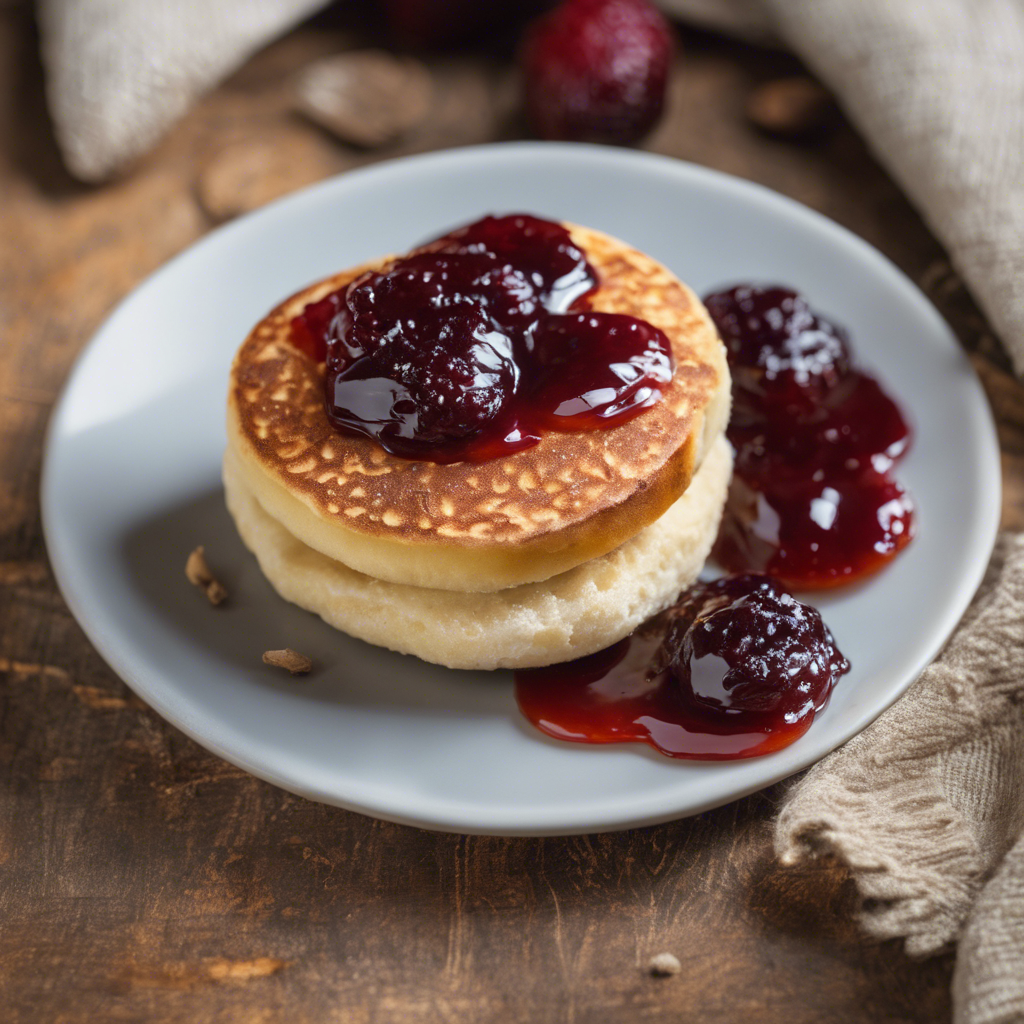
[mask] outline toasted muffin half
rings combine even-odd
[[[660,401],[628,422],[602,430],[546,433],[534,447],[489,461],[441,464],[392,456],[372,439],[342,434],[329,423],[324,406],[324,367],[292,344],[290,323],[307,306],[370,270],[386,266],[388,259],[348,270],[306,288],[278,306],[254,328],[237,353],[231,372],[228,403],[228,446],[237,481],[259,506],[302,544],[355,571],[380,581],[432,590],[485,593],[550,579],[618,548],[660,518],[683,495],[728,419],[730,382],[723,346],[699,298],[663,265],[622,242],[592,229],[566,225],[599,277],[599,285],[587,302],[594,311],[626,314],[643,319],[661,329],[671,341],[676,370]]]

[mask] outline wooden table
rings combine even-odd
[[[853,885],[834,863],[787,871],[773,861],[770,840],[779,787],[688,820],[626,833],[544,840],[439,835],[373,820],[291,796],[209,755],[147,709],[96,655],[54,587],[41,535],[37,492],[44,427],[72,360],[113,305],[147,274],[223,219],[301,184],[381,157],[520,135],[512,70],[501,56],[433,59],[439,97],[429,121],[402,144],[371,154],[350,151],[289,113],[283,83],[307,59],[361,41],[328,18],[273,45],[197,107],[154,153],[120,181],[96,190],[75,184],[61,168],[44,111],[34,31],[26,8],[0,5],[0,766],[0,1015],[5,1021],[288,1022],[696,1021],[713,1022],[941,1021],[948,1019],[952,955],[913,963],[896,944],[874,945],[857,934]],[[850,127],[842,124],[815,143],[796,145],[761,137],[743,121],[742,106],[752,84],[794,68],[791,58],[691,33],[673,82],[671,111],[648,148],[760,181],[827,214],[880,248],[926,289],[968,348],[998,411],[1004,457],[1006,525],[1024,526],[1024,397],[992,335],[931,235]],[[684,968],[678,978],[654,979],[644,969],[651,954],[674,951]]]

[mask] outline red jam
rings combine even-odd
[[[525,215],[486,218],[425,245],[380,271],[362,275],[345,289],[307,306],[292,322],[292,343],[326,366],[325,387],[327,418],[342,432],[371,437],[393,455],[438,462],[477,461],[498,457],[537,444],[542,432],[596,429],[621,424],[658,401],[674,370],[670,342],[662,331],[635,317],[587,310],[586,298],[597,286],[596,274],[562,225]]]
[[[874,573],[890,561],[914,536],[914,512],[911,500],[890,471],[908,449],[911,435],[899,409],[874,378],[853,367],[846,333],[814,312],[797,292],[781,287],[760,288],[743,285],[707,297],[706,304],[727,348],[733,379],[733,411],[727,434],[736,452],[734,476],[714,556],[727,570],[768,572],[797,589],[819,589],[852,582]]]
[[[524,716],[544,733],[559,739],[582,743],[645,742],[671,757],[704,760],[728,760],[759,756],[783,748],[803,734],[826,703],[837,680],[850,669],[817,611],[794,598],[769,576],[742,575],[693,586],[676,605],[615,646],[570,663],[515,673],[516,697]]]

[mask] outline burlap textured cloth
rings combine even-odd
[[[788,44],[832,90],[855,125],[949,251],[951,259],[1007,347],[1019,375],[1024,375],[1024,2],[1020,0],[663,0],[665,8],[715,27],[760,38],[774,37]]]
[[[233,71],[261,47],[326,4],[326,0],[36,0],[48,99],[57,139],[69,170],[84,181],[99,182],[120,170],[151,147],[200,95]]]
[[[777,822],[775,839],[778,856],[787,863],[828,851],[848,864],[863,901],[860,917],[865,931],[881,939],[903,938],[910,954],[929,955],[960,939],[954,982],[955,1020],[960,1024],[1007,1024],[1024,1021],[1024,535],[1002,535],[982,587],[946,649],[902,698],[870,727],[811,769],[788,793]]]

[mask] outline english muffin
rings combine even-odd
[[[385,259],[337,274],[287,299],[257,325],[242,345],[232,366],[228,404],[229,475],[237,509],[248,499],[303,546],[364,577],[400,587],[496,596],[558,577],[616,550],[659,520],[684,495],[725,426],[729,410],[729,374],[721,342],[699,298],[664,266],[621,241],[582,226],[564,225],[597,274],[597,286],[587,298],[587,310],[636,317],[661,330],[670,342],[674,367],[658,401],[635,417],[606,429],[544,432],[535,446],[486,461],[440,462],[394,456],[371,438],[340,432],[326,416],[323,366],[295,343],[291,325],[306,307],[391,264]]]
[[[657,520],[617,548],[548,579],[487,593],[466,593],[383,581],[359,572],[306,545],[264,509],[244,482],[237,459],[227,452],[224,469],[227,503],[243,540],[256,557],[265,576],[283,598],[321,616],[327,623],[359,639],[451,668],[468,669],[524,668],[553,664],[594,653],[630,634],[638,625],[667,606],[698,577],[715,538],[731,472],[731,448],[721,435],[712,445],[686,492]]]

